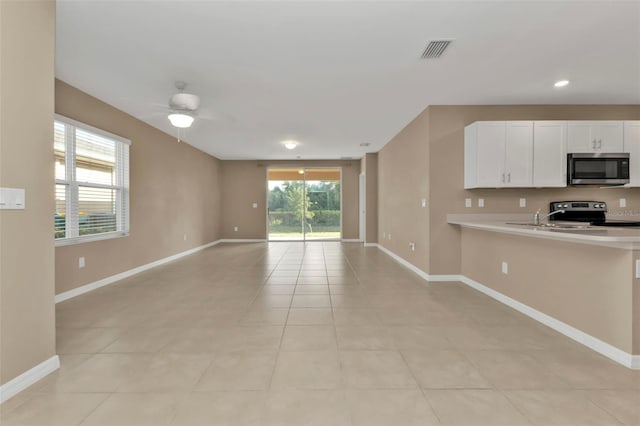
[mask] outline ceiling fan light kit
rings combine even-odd
[[[181,128],[189,128],[192,124],[194,120],[194,117],[186,112],[171,112],[168,116],[169,120],[174,127]]]
[[[168,119],[174,127],[181,128],[189,128],[194,121],[197,109],[199,108],[200,102],[200,98],[196,95],[183,92],[186,87],[186,82],[179,81],[175,83],[175,85],[179,92],[172,96],[169,101],[169,106],[171,110],[168,115]]]

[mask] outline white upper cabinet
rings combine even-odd
[[[618,153],[623,151],[623,121],[568,121],[568,153]]]
[[[504,186],[511,187],[526,187],[532,185],[533,157],[533,144],[534,142],[533,121],[507,121],[506,128],[504,178]]]
[[[624,141],[623,152],[630,153],[630,186],[640,187],[640,121],[624,121]]]
[[[498,121],[496,122],[477,122],[465,127],[465,188],[498,187],[526,187],[532,185],[533,134],[533,121]]]
[[[538,187],[566,187],[567,156],[567,122],[563,121],[534,121],[534,128],[533,176],[533,186]]]

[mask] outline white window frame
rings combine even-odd
[[[125,237],[129,235],[129,213],[130,209],[129,194],[129,148],[132,142],[125,138],[63,116],[55,113],[54,121],[65,125],[65,180],[56,179],[54,184],[67,186],[66,195],[65,238],[54,238],[55,246],[60,246]],[[116,151],[116,163],[115,167],[116,185],[108,185],[85,182],[77,182],[75,174],[76,153],[75,148],[75,128],[115,141]],[[79,209],[78,190],[81,186],[86,187],[116,190],[116,231],[79,236]]]

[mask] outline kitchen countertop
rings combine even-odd
[[[447,219],[448,224],[458,225],[464,228],[511,234],[521,236],[556,240],[575,243],[605,246],[630,250],[640,249],[640,228],[627,227],[623,228],[609,227],[588,227],[584,229],[559,229],[539,227],[531,225],[524,225],[512,224],[512,222],[521,223],[531,222],[533,215],[525,214],[448,214]]]

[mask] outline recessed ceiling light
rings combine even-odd
[[[282,142],[286,149],[292,150],[294,149],[298,146],[298,142],[291,140],[287,140]]]
[[[554,83],[554,87],[559,88],[567,86],[569,84],[569,80],[560,80]]]

